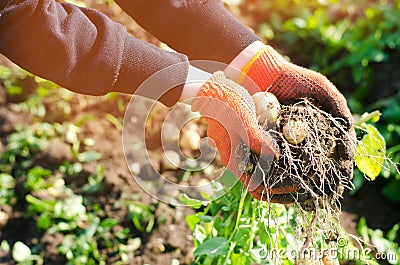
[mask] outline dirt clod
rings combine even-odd
[[[353,164],[349,159],[341,154],[343,149],[354,149],[356,142],[352,135],[344,128],[342,120],[334,117],[311,104],[307,99],[291,105],[283,105],[280,115],[274,128],[269,127],[265,130],[271,135],[280,150],[279,158],[267,159],[262,155],[256,154],[244,146],[244,153],[248,152],[241,163],[246,165],[243,171],[252,177],[250,183],[262,184],[265,188],[261,196],[261,200],[285,203],[294,203],[298,206],[299,214],[298,225],[305,228],[305,233],[303,250],[315,244],[313,236],[316,229],[320,229],[322,233],[336,229],[336,225],[328,217],[338,217],[340,210],[340,200],[346,187],[351,187]],[[285,194],[272,194],[266,191],[285,189],[289,185],[297,187],[297,191]],[[248,168],[253,168],[250,173]]]
[[[268,130],[269,133],[273,138],[279,147],[281,152],[280,158],[275,160],[270,163],[259,163],[263,159],[253,153],[249,155],[249,162],[257,169],[252,172],[253,176],[262,174],[264,185],[271,190],[286,182],[292,182],[298,185],[299,191],[293,194],[293,202],[299,202],[304,210],[311,211],[315,211],[317,207],[328,208],[336,208],[338,199],[341,198],[344,188],[350,186],[351,174],[353,165],[351,162],[344,160],[338,150],[337,146],[345,144],[354,144],[349,133],[341,126],[339,119],[335,118],[312,105],[309,101],[305,100],[293,105],[287,106],[283,106],[281,115],[277,121],[276,127]],[[301,121],[301,141],[287,137],[287,126],[292,127]],[[269,196],[267,193],[263,196]]]

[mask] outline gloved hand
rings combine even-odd
[[[351,114],[347,106],[346,99],[326,77],[314,71],[298,66],[287,61],[277,52],[271,46],[265,45],[242,69],[245,78],[238,81],[252,94],[260,90],[270,92],[274,94],[283,105],[302,98],[313,99],[315,104],[334,116],[343,118],[352,125]],[[258,86],[249,85],[249,82],[253,82]]]
[[[261,90],[271,92],[277,97],[281,104],[289,104],[303,98],[307,98],[312,100],[313,104],[336,117],[342,118],[342,123],[349,134],[348,138],[338,142],[338,162],[341,166],[344,175],[351,179],[353,174],[352,163],[355,153],[354,143],[355,139],[355,133],[353,125],[353,119],[344,97],[330,81],[324,76],[314,71],[300,67],[291,63],[286,60],[270,46],[265,45],[244,66],[241,70],[242,74],[238,81],[244,87],[252,94]]]
[[[239,147],[243,143],[255,152],[260,153],[263,158],[273,160],[274,156],[279,154],[279,150],[275,145],[269,134],[258,125],[254,103],[250,95],[245,89],[234,82],[225,78],[223,72],[216,72],[203,86],[192,104],[192,111],[199,111],[208,123],[208,136],[213,139],[220,153],[223,164],[245,185],[252,196],[258,199],[270,200],[272,202],[282,202],[280,201],[275,201],[273,194],[277,194],[277,196],[298,190],[298,187],[293,183],[289,182],[276,184],[273,189],[266,190],[263,179],[254,179],[245,170],[239,169],[239,163],[244,157],[244,149]]]

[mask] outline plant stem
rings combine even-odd
[[[360,125],[372,119],[377,116],[381,117],[381,112],[379,110],[375,110],[377,111],[374,111],[370,113],[369,113],[362,117],[357,121],[356,121],[354,125],[357,126],[362,126]]]
[[[228,252],[226,256],[222,265],[226,265],[228,260],[231,255],[231,254],[234,249],[236,245],[235,241],[234,243],[233,241]]]
[[[38,207],[41,207],[43,210],[48,211],[52,211],[53,209],[53,205],[48,202],[38,199],[35,197],[29,194],[27,195],[26,196],[26,200],[27,202],[32,204]]]
[[[244,207],[244,203],[248,194],[247,189],[244,189],[244,192],[241,197],[239,203],[235,225],[233,231],[228,240],[228,242],[231,242],[238,228],[242,214]],[[229,251],[226,256],[224,260],[223,265],[226,265],[231,253],[236,245],[234,241],[233,244],[231,244]]]
[[[248,243],[249,247],[248,251],[250,251],[252,249],[253,245],[253,241],[255,237],[256,223],[256,213],[258,205],[258,202],[254,200],[252,201],[254,204],[252,208],[252,212],[251,227],[249,238],[249,242]]]
[[[240,220],[244,207],[243,208],[245,200],[248,194],[247,189],[245,189],[244,193],[241,198],[239,204],[237,216],[235,225],[234,230],[229,239],[230,240],[232,239],[234,235],[238,228],[240,221]]]

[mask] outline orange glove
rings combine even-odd
[[[216,72],[202,87],[199,92],[192,105],[192,111],[199,111],[208,123],[208,136],[214,140],[219,151],[224,165],[239,178],[239,179],[248,189],[252,196],[258,199],[271,199],[272,194],[283,194],[298,190],[294,183],[279,183],[272,189],[267,191],[265,188],[265,180],[261,179],[255,179],[241,171],[238,165],[245,153],[243,148],[237,148],[243,143],[255,152],[260,153],[263,158],[271,161],[274,157],[279,152],[269,134],[258,125],[254,103],[248,91],[234,82],[225,78],[223,72]]]
[[[312,70],[306,69],[288,62],[277,52],[270,46],[264,45],[242,69],[242,75],[238,81],[244,87],[252,94],[258,91],[268,91],[275,94],[281,104],[290,104],[302,98],[308,98],[312,100],[315,105],[336,117],[342,118],[344,122],[344,126],[353,139],[344,139],[338,142],[338,150],[340,155],[338,162],[343,170],[343,174],[351,179],[353,174],[352,167],[348,167],[350,162],[351,164],[355,154],[354,143],[348,143],[355,140],[355,134],[351,112],[347,106],[346,99],[326,77]]]
[[[346,99],[326,77],[314,71],[298,66],[287,61],[277,52],[271,46],[265,45],[242,69],[243,76],[239,82],[242,86],[246,87],[251,94],[260,90],[270,92],[274,94],[283,105],[302,98],[313,99],[315,104],[319,105],[323,109],[336,117],[345,118],[348,122],[352,121],[350,112],[347,106]],[[254,82],[258,87],[248,84]]]

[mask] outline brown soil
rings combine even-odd
[[[140,202],[155,205],[156,225],[150,234],[137,232],[137,236],[142,238],[142,246],[135,252],[135,256],[129,264],[171,264],[172,259],[177,259],[183,264],[189,264],[192,258],[193,246],[191,232],[186,223],[184,217],[194,211],[186,207],[177,208],[167,204],[159,203],[138,186],[131,175],[125,162],[120,131],[104,118],[105,113],[113,113],[117,117],[122,118],[124,113],[118,112],[116,102],[106,100],[100,96],[83,108],[76,105],[75,113],[71,117],[71,121],[78,120],[84,115],[90,115],[95,118],[86,122],[81,129],[80,137],[94,139],[97,144],[91,148],[102,154],[101,161],[84,164],[83,172],[77,177],[65,180],[68,185],[74,187],[76,193],[80,193],[80,187],[87,182],[87,177],[96,170],[96,164],[105,165],[103,188],[100,192],[85,197],[89,200],[100,205],[104,212],[103,218],[113,218],[135,230],[128,221],[126,207],[114,208],[114,203],[121,198],[130,198],[133,194],[137,194]],[[25,217],[26,204],[18,203],[14,209],[4,206],[0,208],[10,216],[8,223],[0,232],[0,241],[7,240],[11,246],[17,241],[21,241],[29,245],[40,243],[45,251],[45,264],[52,265],[66,264],[65,258],[57,254],[57,248],[64,236],[58,233],[53,234],[43,233],[36,228],[36,221]],[[33,124],[30,115],[18,112],[15,103],[9,102],[5,96],[0,105],[0,151],[4,152],[7,136],[14,131],[14,127],[18,125],[29,126]],[[71,160],[70,146],[58,140],[52,140],[48,148],[36,156],[35,165],[47,168],[56,168],[66,160]],[[0,253],[0,264],[14,264],[10,253]],[[118,256],[110,256],[109,265],[118,260]],[[16,187],[16,193],[20,194],[23,190],[22,183]],[[84,100],[85,96],[75,95],[76,101]],[[0,86],[0,93],[4,94],[4,87]],[[130,98],[121,96],[126,102]]]
[[[263,157],[253,153],[249,154],[249,158],[244,157],[251,165],[246,167],[253,169],[252,179],[259,179],[262,184],[269,189],[280,188],[284,185],[296,186],[299,190],[291,194],[279,195],[273,195],[269,198],[268,194],[263,194],[265,200],[269,200],[285,202],[298,202],[306,211],[313,211],[318,206],[325,208],[331,208],[337,210],[337,203],[345,188],[349,187],[349,183],[353,170],[353,164],[345,160],[349,158],[349,150],[354,150],[355,140],[351,141],[351,136],[341,124],[340,119],[336,119],[312,105],[308,100],[291,105],[283,105],[280,115],[275,124],[264,124],[265,129],[271,136],[279,149],[280,153],[273,161],[268,162]],[[294,134],[303,136],[292,140]],[[342,147],[348,145],[348,150]]]

